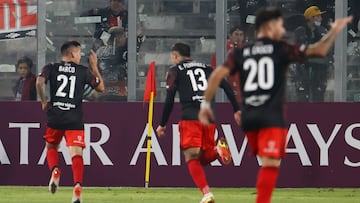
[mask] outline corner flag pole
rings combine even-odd
[[[150,169],[150,164],[151,146],[151,136],[152,130],[153,112],[153,107],[154,93],[155,92],[151,91],[149,104],[148,119],[148,124],[147,141],[147,146],[146,163],[145,181],[145,188],[148,188],[149,183]]]
[[[150,169],[151,141],[151,137],[153,126],[152,127],[153,119],[153,109],[154,97],[156,97],[156,89],[155,68],[155,61],[152,61],[150,64],[147,75],[146,80],[144,94],[144,102],[149,101],[148,121],[147,128],[148,126],[147,139],[147,148],[146,161],[145,182],[145,188],[148,188],[149,184]]]

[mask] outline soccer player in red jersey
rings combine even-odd
[[[198,114],[204,91],[207,87],[207,79],[212,71],[212,67],[200,62],[195,61],[190,58],[190,47],[182,43],[177,43],[172,47],[171,54],[171,60],[175,65],[170,68],[167,73],[167,93],[161,121],[156,130],[158,136],[162,138],[165,134],[166,124],[171,113],[176,92],[179,92],[180,101],[182,110],[182,117],[179,123],[180,141],[180,146],[184,154],[190,175],[197,186],[203,194],[202,203],[214,203],[214,197],[210,190],[202,165],[207,165],[219,157],[225,165],[231,162],[231,155],[226,142],[224,138],[218,140],[218,143],[216,147],[214,136],[215,134],[215,124],[211,124],[207,126],[202,125],[198,120]],[[234,112],[234,117],[236,121],[240,122],[240,112],[238,104],[230,86],[224,79],[221,85],[227,95],[233,106]]]
[[[308,57],[317,56],[324,58],[333,44],[337,35],[346,25],[352,21],[352,17],[341,18],[334,21],[329,32],[320,40],[316,43],[307,46],[298,44],[296,45],[290,45],[281,40],[285,33],[285,29],[283,25],[283,17],[281,11],[276,8],[269,7],[261,9],[257,12],[256,21],[257,39],[254,43],[247,45],[240,49],[236,49],[230,52],[224,64],[215,69],[208,81],[208,88],[205,92],[205,99],[202,103],[199,115],[199,120],[204,124],[208,124],[210,120],[214,120],[214,115],[210,107],[210,103],[221,80],[226,76],[232,73],[239,72],[240,76],[242,101],[243,106],[242,110],[241,121],[242,127],[248,139],[251,148],[254,155],[258,155],[261,159],[262,165],[258,173],[256,188],[257,188],[256,203],[270,203],[272,192],[276,184],[279,171],[280,161],[285,155],[287,132],[283,111],[286,81],[286,74],[289,63],[303,60]]]
[[[51,193],[55,193],[59,185],[60,175],[61,174],[58,162],[58,147],[64,135],[72,160],[72,166],[74,185],[72,203],[82,203],[81,186],[83,179],[83,171],[84,167],[82,153],[85,146],[84,139],[84,128],[82,106],[82,102],[84,90],[84,86],[88,84],[97,91],[102,92],[104,89],[104,84],[97,66],[97,55],[91,50],[89,61],[91,69],[84,66],[80,65],[81,53],[81,48],[79,43],[75,41],[64,42],[61,48],[62,61],[58,63],[52,63],[45,66],[37,79],[36,85],[38,94],[40,98],[42,106],[42,110],[47,112],[47,125],[44,137],[47,149],[47,162],[52,174],[49,184],[49,189]],[[48,81],[50,84],[50,102],[46,101],[45,86]]]

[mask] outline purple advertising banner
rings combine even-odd
[[[278,187],[358,187],[360,182],[357,178],[359,173],[360,161],[360,109],[356,103],[333,103],[305,104],[291,103],[287,106],[289,134],[289,139],[286,158],[282,162],[281,171],[278,183]],[[133,186],[140,187],[144,186],[146,150],[147,118],[147,106],[140,103],[84,103],[85,134],[87,146],[84,151],[84,185],[91,186]],[[0,118],[0,185],[47,185],[50,175],[45,156],[46,152],[43,137],[46,121],[46,116],[40,109],[40,103],[34,102],[0,102],[0,106],[2,114]],[[218,160],[205,168],[210,186],[217,187],[254,187],[259,163],[256,157],[249,156],[249,148],[246,140],[239,127],[235,125],[230,104],[217,104],[217,131],[216,136],[225,136],[228,140],[233,160],[230,165],[222,166]],[[194,186],[179,148],[179,136],[177,122],[180,116],[178,103],[175,107],[168,124],[166,136],[160,139],[155,136],[154,131],[159,122],[163,105],[157,102],[154,107],[154,115],[150,178],[150,186],[164,186],[168,187],[185,186]],[[61,185],[72,185],[71,158],[63,141],[59,150],[59,159],[62,172]]]

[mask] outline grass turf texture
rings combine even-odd
[[[197,189],[193,188],[130,188],[114,187],[110,188],[104,187],[83,187],[83,199],[84,203],[161,203],[198,203],[201,199],[201,194]],[[340,203],[351,203],[360,201],[360,189],[342,189],[344,188],[326,189],[308,188],[306,189],[276,189],[272,199],[272,203]],[[58,203],[71,202],[72,192],[72,187],[60,187],[56,194],[50,194],[47,187],[21,186],[0,186],[0,203]],[[255,196],[255,189],[251,188],[211,188],[215,196],[216,203],[253,203]]]

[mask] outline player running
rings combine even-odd
[[[335,40],[336,36],[348,23],[352,21],[352,17],[341,18],[336,20],[331,26],[331,30],[318,42],[307,46],[303,45],[296,45],[292,46],[281,40],[285,33],[285,29],[283,25],[283,17],[281,11],[276,8],[263,8],[257,12],[256,20],[257,40],[252,44],[246,46],[240,49],[236,49],[228,55],[227,59],[224,64],[220,66],[214,71],[209,79],[208,88],[205,92],[205,99],[202,103],[199,118],[203,124],[207,124],[215,118],[209,104],[212,99],[220,82],[223,78],[231,73],[240,72],[242,102],[243,106],[241,118],[242,126],[252,150],[253,154],[260,157],[262,164],[258,174],[256,186],[257,190],[256,203],[270,203],[272,192],[275,186],[279,171],[280,161],[284,156],[285,152],[287,137],[287,131],[283,113],[286,81],[286,74],[289,63],[303,61],[305,58],[314,56],[325,57]]]
[[[83,179],[83,171],[84,167],[82,154],[85,146],[84,139],[84,128],[82,106],[82,102],[85,84],[89,85],[97,91],[102,92],[104,89],[103,81],[97,66],[97,56],[92,50],[89,59],[91,69],[81,65],[79,65],[81,57],[81,48],[79,43],[75,41],[64,42],[61,48],[62,61],[58,63],[52,63],[45,66],[37,79],[36,85],[38,94],[41,100],[42,110],[47,112],[47,125],[44,137],[47,149],[47,160],[49,168],[51,171],[51,178],[49,182],[49,189],[51,193],[55,193],[59,185],[60,176],[61,172],[59,168],[58,157],[58,148],[63,136],[65,136],[66,141],[72,160],[72,166],[74,185],[72,203],[82,203],[82,191],[81,186]],[[50,102],[48,102],[45,93],[45,83],[50,82]]]
[[[229,164],[231,161],[231,155],[226,142],[224,138],[218,140],[218,144],[216,147],[214,138],[215,130],[215,124],[211,124],[207,126],[202,125],[198,120],[198,113],[200,108],[200,104],[204,97],[203,95],[204,91],[207,87],[207,80],[213,69],[209,66],[199,62],[193,61],[190,57],[190,47],[182,43],[177,43],[172,47],[171,54],[171,60],[174,65],[168,70],[167,77],[167,94],[160,124],[156,130],[158,136],[162,138],[165,134],[166,124],[173,108],[174,100],[177,90],[179,94],[182,111],[182,117],[179,123],[180,141],[180,146],[183,152],[192,179],[203,194],[202,203],[214,203],[214,196],[210,191],[202,165],[206,165],[218,158],[219,156],[224,164]],[[224,79],[221,84],[233,106],[234,112],[234,117],[236,121],[240,122],[240,112],[239,107],[230,85]]]

